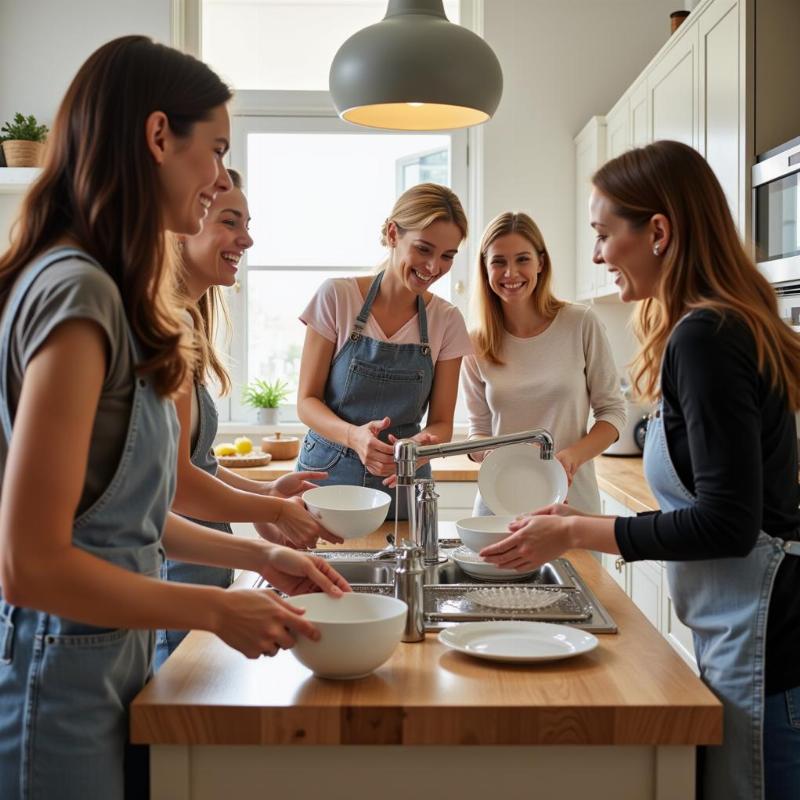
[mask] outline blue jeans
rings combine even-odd
[[[800,796],[800,686],[789,690],[767,695],[765,699],[764,726],[765,800],[797,800]]]

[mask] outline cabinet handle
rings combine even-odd
[[[620,557],[615,560],[614,564],[617,571],[621,573],[623,570],[626,563],[624,558]]]

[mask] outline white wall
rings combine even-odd
[[[17,112],[35,115],[47,124],[51,123],[61,98],[80,65],[101,44],[120,35],[143,34],[168,44],[170,37],[170,0],[0,0],[0,120],[4,121]]]
[[[565,298],[574,298],[574,138],[591,116],[607,112],[670,36],[669,13],[685,5],[678,0],[485,0],[484,36],[499,57],[504,73],[504,94],[495,118],[484,126],[485,179],[483,208],[485,219],[473,223],[476,228],[485,225],[494,215],[507,210],[522,210],[530,213],[540,226],[553,259],[556,293]]]

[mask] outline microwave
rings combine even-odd
[[[800,284],[800,136],[761,155],[752,169],[753,203],[753,229],[758,267],[772,284]]]

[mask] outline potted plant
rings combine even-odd
[[[0,140],[8,167],[36,167],[40,165],[48,129],[46,125],[39,125],[35,117],[31,115],[26,118],[20,113],[16,113],[13,120],[4,124],[0,130]]]
[[[260,379],[255,379],[246,386],[243,392],[243,402],[248,405],[257,409],[257,423],[267,425],[276,425],[278,421],[278,410],[281,403],[289,394],[288,384],[280,379],[270,382]]]

